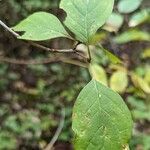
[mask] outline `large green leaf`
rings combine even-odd
[[[64,22],[67,27],[75,34],[77,39],[82,42],[88,43],[90,39],[90,37],[94,35],[98,29],[102,26],[110,15],[112,11],[114,2],[114,0],[61,0],[60,7],[66,11],[67,15],[65,22]]]
[[[12,28],[16,31],[23,32],[25,33],[21,36],[18,38],[22,39],[36,41],[41,41],[55,38],[60,37],[64,37],[71,38],[64,28],[60,21],[59,22],[58,18],[51,14],[44,12],[38,12],[31,15],[27,18],[19,23],[19,24]]]
[[[76,150],[121,150],[125,148],[128,144],[128,142],[131,136],[132,126],[132,121],[130,112],[121,97],[116,93],[110,89],[105,86],[94,80],[92,80],[81,92],[78,97],[74,107],[73,114],[73,122],[72,127],[75,135],[74,142],[74,146]]]
[[[118,8],[119,12],[124,13],[130,13],[136,10],[140,5],[143,0],[120,0],[118,4]]]

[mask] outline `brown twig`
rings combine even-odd
[[[37,47],[41,49],[49,52],[62,53],[74,53],[81,57],[86,62],[88,62],[86,57],[83,55],[82,55],[81,51],[77,50],[76,51],[77,44],[75,48],[71,49],[57,49],[49,48],[37,43],[33,42],[29,41],[31,42],[27,42],[33,46]],[[19,34],[14,31],[3,22],[0,20],[0,25],[3,27],[17,38],[20,36]]]
[[[91,54],[89,45],[87,45],[88,53],[88,59],[87,59],[90,64],[91,61]]]
[[[62,116],[61,117],[60,123],[55,133],[55,134],[50,142],[46,147],[44,150],[52,150],[53,146],[57,140],[63,128],[65,119],[65,110],[66,109],[62,108],[61,113]]]
[[[0,57],[0,62],[11,63],[9,64],[24,65],[35,65],[46,64],[58,62],[62,62],[75,65],[78,66],[87,68],[88,66],[89,65],[85,63],[77,60],[70,59],[63,57],[56,57],[58,56],[54,57],[46,58],[43,60],[20,60],[4,57]]]
[[[16,37],[19,37],[20,35],[12,30],[12,29],[8,27],[5,23],[0,20],[0,25],[12,34]]]

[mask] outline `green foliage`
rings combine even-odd
[[[126,89],[128,85],[128,79],[127,72],[125,71],[118,71],[114,73],[113,74],[110,79],[110,87],[115,91],[121,93],[125,92]]]
[[[12,136],[9,132],[5,131],[1,131],[0,129],[0,148],[1,150],[8,149],[16,149],[17,147],[17,142],[13,135]]]
[[[105,54],[112,63],[116,64],[120,64],[121,62],[121,61],[117,56],[113,54],[109,51],[105,49],[101,46],[99,48],[104,51]]]
[[[58,37],[69,37],[68,33],[67,33],[60,22],[54,15],[43,12],[37,12],[30,16],[26,19],[13,28],[15,31],[24,32],[26,32],[18,39],[23,39],[35,41],[41,41],[51,39]]]
[[[106,22],[105,26],[102,28],[105,29],[108,31],[113,32],[117,32],[121,27],[123,25],[124,19],[122,15],[118,13],[113,12]]]
[[[130,27],[134,27],[143,23],[147,21],[150,21],[150,9],[144,9],[140,11],[133,14],[130,19],[129,24]]]
[[[113,4],[113,0],[101,1],[100,2],[96,1],[89,1],[89,3],[85,2],[87,1],[83,1],[82,2],[80,6],[78,3],[82,1],[79,1],[73,1],[75,2],[62,0],[60,4],[60,8],[64,9],[67,13],[67,17],[65,21],[65,25],[75,34],[77,39],[82,42],[89,43],[89,41],[90,37],[94,35],[99,28],[103,25],[111,13],[112,12]],[[69,36],[66,32],[61,26],[61,25],[55,17],[49,14],[49,15],[43,12],[43,14],[41,11],[41,14],[37,13],[32,15],[28,18],[12,29],[16,31],[23,31],[26,33],[20,38],[23,39],[34,40],[38,41],[45,40],[57,37],[69,37]],[[93,8],[96,6],[96,7],[97,12],[93,11]],[[98,19],[96,20],[96,22],[94,18]],[[96,5],[97,5],[98,2],[98,8]],[[90,6],[91,8],[88,7]]]
[[[150,34],[146,32],[137,30],[130,30],[128,31],[127,31],[123,33],[122,34],[117,36],[117,37],[114,38],[114,41],[119,44],[122,44],[127,43],[133,41],[142,41],[140,40],[145,41],[150,41]]]
[[[134,119],[139,120],[144,120],[144,119],[149,121],[150,119],[150,106],[143,102],[145,101],[143,99],[139,99],[135,97],[130,97],[132,96],[128,97],[128,99],[127,99],[129,104],[130,104],[133,109],[131,110],[133,111],[131,111],[134,118]]]
[[[124,13],[130,13],[134,11],[139,7],[143,0],[120,0],[118,4],[118,8],[119,12]]]
[[[58,125],[60,114],[58,110],[62,104],[66,110],[66,116],[63,130],[54,148],[58,148],[60,144],[69,150],[66,144],[72,141],[71,120],[72,109],[75,99],[79,92],[92,77],[102,83],[106,83],[108,87],[114,86],[121,95],[130,108],[134,121],[134,126],[133,135],[130,144],[130,150],[136,150],[140,149],[145,150],[150,150],[149,138],[150,106],[149,91],[150,87],[149,44],[148,46],[149,38],[149,7],[148,9],[149,0],[143,1],[139,7],[131,11],[133,13],[121,13],[117,7],[124,0],[116,0],[113,13],[102,27],[103,30],[98,30],[97,33],[92,36],[89,43],[97,46],[90,46],[92,58],[92,65],[87,69],[81,68],[61,63],[55,63],[43,65],[31,65],[25,66],[0,64],[0,119],[1,123],[0,128],[0,149],[43,149],[48,144],[54,133]],[[57,8],[59,5],[58,0],[27,0],[23,1],[17,0],[0,1],[0,18],[5,20],[8,24],[12,25],[28,15],[38,11],[49,12],[58,16],[61,20],[65,20],[63,11]],[[18,59],[36,59],[37,61],[41,61],[45,58],[50,57],[54,55],[39,51],[35,48],[34,48],[16,40],[13,40],[9,33],[4,33],[2,29],[0,32],[0,56],[13,57]],[[58,43],[61,48],[72,47],[72,41],[56,39],[50,42],[41,42],[50,47],[58,47]],[[136,5],[128,5],[132,3],[136,4],[136,0],[132,0],[123,6],[125,11]],[[111,83],[111,79],[117,71],[121,75],[115,78],[116,82]],[[127,78],[128,82],[128,87],[125,83],[123,79],[124,74],[128,74]],[[113,42],[116,36],[119,42]],[[86,48],[82,50],[86,55]],[[92,15],[92,19],[99,21],[95,18]],[[123,33],[128,33],[122,38]],[[98,46],[96,45],[103,45],[105,48]],[[117,54],[118,58],[113,54]],[[34,119],[38,122],[34,123]],[[67,14],[66,15],[66,19],[68,19]],[[97,14],[99,18],[101,15]],[[80,7],[79,3],[77,6]]]
[[[23,1],[13,0],[8,0],[8,1],[14,10],[16,12],[20,14],[21,16],[25,17],[30,14],[34,11],[34,12],[38,10],[50,10],[48,9],[56,8],[58,5],[59,0],[43,0],[45,1],[41,0],[27,0]]]
[[[99,64],[98,66],[95,62],[95,64],[91,64],[89,68],[90,73],[93,79],[94,79],[107,86],[108,85],[107,76],[106,72],[105,72],[104,68],[102,68]]]
[[[62,0],[60,4],[60,8],[64,9],[67,14],[67,16],[65,22],[64,22],[67,27],[74,33],[75,33],[77,40],[78,40],[85,43],[89,43],[90,39],[96,32],[105,22],[110,15],[112,11],[114,2],[114,0],[100,0],[102,1],[96,0],[92,1],[82,0],[69,1],[67,0]]]
[[[105,149],[118,150],[122,149],[128,145],[128,142],[131,136],[132,126],[132,121],[130,112],[123,101],[121,97],[116,93],[110,89],[101,84],[95,80],[92,80],[81,92],[78,97],[74,107],[73,114],[73,123],[72,127],[75,134],[75,138],[74,141],[75,145],[75,149],[79,150],[83,150],[85,149],[90,150]]]

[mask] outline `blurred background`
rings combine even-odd
[[[62,131],[57,141],[54,146],[55,150],[72,150],[72,138],[71,121],[72,107],[80,91],[90,80],[93,77],[111,88],[121,94],[132,113],[134,121],[133,137],[130,142],[130,146],[131,150],[150,150],[150,58],[150,0],[116,0],[113,13],[101,30],[100,29],[93,39],[93,43],[101,43],[104,47],[117,56],[122,60],[122,64],[116,64],[117,59],[109,53],[95,47],[91,47],[92,51],[92,64],[89,69],[82,66],[82,61],[78,58],[64,54],[55,55],[41,50],[22,41],[17,40],[0,26],[0,150],[43,150],[52,138],[59,125],[61,117],[61,107],[65,108],[66,114],[64,126]],[[36,11],[45,11],[55,14],[60,20],[64,19],[65,14],[62,10],[58,9],[59,5],[59,0],[0,0],[0,19],[10,26],[14,26],[21,20]],[[57,39],[49,41],[42,42],[42,44],[52,48],[70,48],[74,44],[70,41],[65,39]],[[85,46],[81,45],[82,49]],[[61,58],[63,62],[58,59]],[[26,60],[24,62],[19,60]],[[25,65],[24,63],[30,63]]]

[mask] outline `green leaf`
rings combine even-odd
[[[138,10],[138,8],[141,4],[143,0],[120,0],[118,4],[118,8],[119,12],[124,13],[130,13],[136,10],[137,8]]]
[[[138,30],[130,30],[128,31],[127,31],[121,34],[114,38],[114,41],[118,44],[122,44],[127,43],[133,41],[150,41],[150,34],[146,32]]]
[[[115,72],[111,77],[110,80],[110,87],[115,91],[121,93],[123,93],[126,89],[128,85],[128,79],[127,72],[125,71],[119,71]]]
[[[110,32],[117,32],[120,28],[122,25],[124,20],[123,16],[117,13],[114,13],[114,11],[106,22],[105,26],[102,28]]]
[[[60,7],[61,8],[67,13],[67,16],[65,22],[64,22],[67,27],[76,35],[77,40],[78,40],[85,43],[89,43],[90,37],[94,35],[99,28],[103,25],[110,15],[112,11],[114,2],[114,0],[61,0]]]
[[[99,65],[95,64],[91,64],[89,68],[90,73],[93,79],[94,79],[107,86],[108,86],[107,75],[104,69]]]
[[[129,21],[129,25],[130,27],[134,27],[143,23],[147,21],[150,21],[150,9],[143,9],[145,10],[141,10],[141,11],[136,13],[132,15]]]
[[[135,86],[140,89],[144,91],[145,93],[150,94],[150,87],[148,83],[141,77],[133,73],[132,72],[131,77],[132,81]]]
[[[136,120],[140,120],[138,119],[142,120],[146,120],[150,121],[150,111],[142,111],[134,109],[134,110],[131,111],[133,116]]]
[[[148,65],[146,69],[145,75],[144,79],[146,83],[147,82],[149,85],[150,87],[150,65]]]
[[[146,48],[142,54],[142,58],[145,59],[150,58],[150,48],[147,48],[147,50]]]
[[[12,150],[17,149],[17,141],[14,136],[15,135],[10,134],[12,133],[4,130],[0,130],[0,150],[7,150],[5,149],[9,150],[7,149]]]
[[[104,40],[107,38],[107,34],[104,32],[100,32],[98,33],[97,33],[93,36],[91,37],[89,42],[91,45],[95,45]]]
[[[127,99],[128,103],[132,106],[130,107],[134,107],[132,108],[138,110],[142,111],[146,111],[147,109],[147,107],[145,106],[147,106],[144,101],[143,99],[139,99],[133,96],[129,96]]]
[[[31,15],[27,18],[19,23],[19,24],[14,27],[13,28],[14,31],[23,32],[24,32],[22,36],[18,37],[21,39],[36,41],[41,41],[55,38],[62,37],[71,38],[64,28],[60,21],[59,22],[58,18],[51,14],[44,12],[38,12]]]
[[[98,45],[98,49],[99,47],[102,51],[103,49],[103,51],[111,62],[115,64],[122,63],[122,61],[116,56],[109,51],[104,48],[100,45]]]
[[[116,93],[107,87],[102,84],[101,84],[95,80],[92,80],[81,92],[78,97],[73,110],[73,122],[72,126],[75,136],[74,140],[74,144],[75,150],[98,150],[102,149],[107,150],[120,150],[124,148],[127,144],[131,136],[132,126],[132,121],[130,112],[121,97]]]

